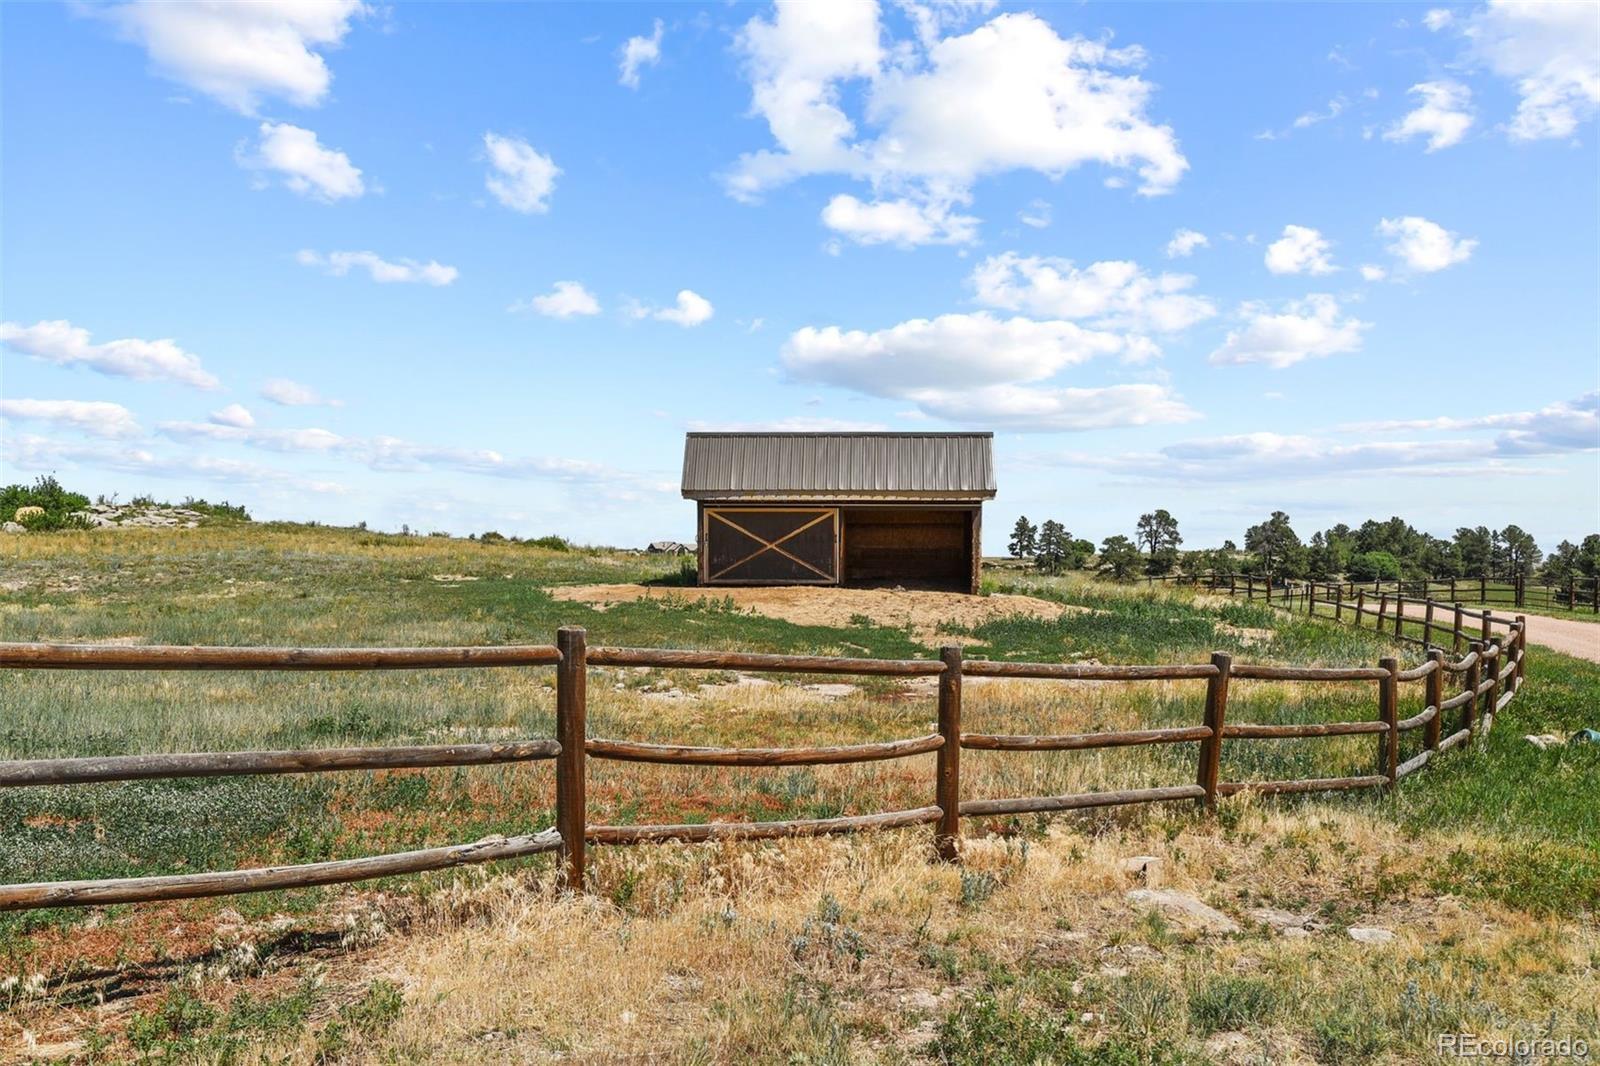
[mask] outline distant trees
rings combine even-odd
[[[1394,581],[1400,579],[1402,573],[1400,564],[1391,553],[1384,551],[1357,552],[1350,558],[1344,575],[1353,581]]]
[[[1290,517],[1283,511],[1274,511],[1268,520],[1248,529],[1245,536],[1245,547],[1257,557],[1258,564],[1270,581],[1275,577],[1291,578],[1301,576],[1305,568],[1305,549],[1290,523]]]
[[[1019,559],[1033,556],[1037,549],[1038,528],[1028,521],[1027,516],[1019,516],[1012,532],[1008,545],[1008,549],[1011,556]]]
[[[1172,571],[1178,559],[1177,548],[1182,542],[1177,520],[1164,508],[1140,516],[1136,526],[1138,543],[1149,551],[1147,572],[1152,575],[1166,574]]]
[[[1035,559],[1036,566],[1047,573],[1056,574],[1066,570],[1081,568],[1093,552],[1092,542],[1075,538],[1059,523],[1049,519],[1039,528]]]
[[[1115,535],[1104,540],[1100,552],[1100,562],[1114,580],[1126,580],[1136,574],[1140,566],[1142,559],[1139,547],[1123,535]]]

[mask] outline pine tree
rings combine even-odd
[[[1037,540],[1038,530],[1025,516],[1020,516],[1015,525],[1008,545],[1011,556],[1019,559],[1035,555],[1037,548]]]

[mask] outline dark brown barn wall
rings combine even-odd
[[[970,511],[953,509],[919,509],[896,507],[847,509],[844,513],[844,578],[846,582],[879,582],[936,583],[966,590],[972,577]]]

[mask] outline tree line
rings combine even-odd
[[[1183,551],[1178,519],[1163,508],[1139,516],[1131,537],[1119,534],[1104,539],[1097,552],[1092,541],[1075,537],[1054,519],[1035,527],[1025,516],[1019,517],[1007,545],[1011,557],[1032,560],[1039,569],[1051,574],[1086,568],[1118,581],[1138,577],[1251,575],[1272,579],[1368,581],[1478,579],[1511,582],[1519,580],[1593,592],[1600,579],[1600,533],[1590,534],[1579,543],[1563,540],[1547,557],[1530,534],[1517,525],[1461,527],[1448,539],[1422,532],[1400,517],[1367,521],[1356,527],[1340,523],[1302,539],[1282,510],[1245,530],[1243,549],[1230,538],[1217,548]]]

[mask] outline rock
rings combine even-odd
[[[1210,933],[1235,933],[1240,929],[1234,920],[1190,894],[1171,889],[1135,889],[1127,892],[1126,897],[1132,903],[1161,910],[1185,923]]]
[[[1164,860],[1156,856],[1135,856],[1121,860],[1120,869],[1148,888],[1160,888],[1164,882]]]
[[[1248,912],[1251,919],[1274,930],[1286,938],[1302,938],[1310,936],[1312,932],[1321,927],[1321,923],[1307,916],[1300,915],[1274,908],[1256,908]]]
[[[1392,942],[1395,938],[1395,933],[1391,930],[1379,927],[1350,927],[1347,931],[1349,936],[1354,940],[1362,943],[1379,944]]]
[[[9,534],[21,534],[27,532],[26,528],[21,524],[14,521],[5,521],[0,527],[0,531]]]
[[[1530,734],[1523,737],[1525,741],[1542,750],[1562,746],[1565,742],[1562,737],[1552,734]]]

